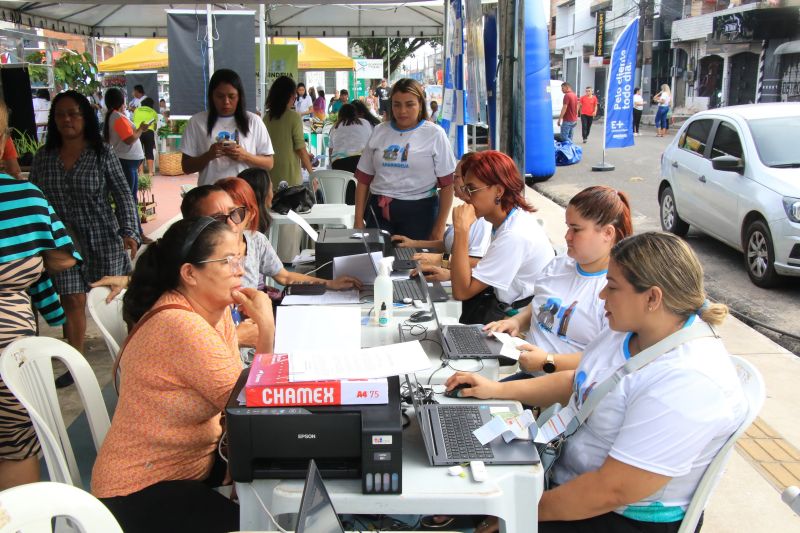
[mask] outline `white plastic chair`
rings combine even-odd
[[[739,427],[723,446],[708,466],[695,491],[678,533],[694,533],[698,522],[711,494],[716,486],[729,459],[736,441],[752,423],[762,408],[766,396],[765,385],[762,377],[756,368],[744,359],[736,356],[730,356],[736,368],[748,404],[745,418]]]
[[[326,203],[337,204],[345,204],[346,191],[349,183],[357,184],[353,173],[341,170],[318,170],[312,173],[312,178],[317,178],[323,191],[324,198]]]
[[[110,422],[98,382],[90,365],[80,353],[64,342],[48,337],[26,337],[17,340],[8,345],[0,356],[0,375],[8,388],[27,410],[41,444],[51,481],[69,484],[79,487],[83,486],[75,457],[61,412],[55,388],[52,359],[57,359],[64,363],[73,377],[84,407],[96,450],[100,448],[110,426]]]
[[[57,517],[67,517],[77,530],[83,533],[123,533],[122,529],[110,511],[92,495],[76,487],[60,483],[48,482],[39,482],[10,488],[0,493],[0,531],[5,532],[35,533],[52,532],[52,518]]]
[[[124,290],[113,299],[111,303],[106,304],[106,299],[111,290],[107,287],[95,287],[88,293],[87,302],[90,315],[100,330],[109,351],[112,361],[116,360],[117,355],[127,336],[128,330],[123,318],[122,310]]]

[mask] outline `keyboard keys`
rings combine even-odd
[[[445,449],[448,459],[462,461],[481,459],[493,459],[493,452],[489,446],[482,446],[472,433],[476,429],[482,425],[482,420],[478,406],[438,405],[437,409],[445,445]]]
[[[448,336],[453,342],[458,353],[463,354],[484,354],[489,355],[492,353],[485,340],[484,334],[475,328],[469,327],[464,327],[452,326],[448,328]]]

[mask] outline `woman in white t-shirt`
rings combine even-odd
[[[565,211],[567,255],[557,257],[549,263],[535,280],[535,295],[530,305],[517,315],[486,325],[486,330],[505,332],[515,336],[527,329],[526,339],[529,344],[520,346],[521,353],[519,362],[522,372],[507,379],[529,378],[531,373],[547,373],[576,368],[585,347],[607,327],[603,305],[598,295],[605,285],[611,250],[616,243],[632,234],[632,224],[628,197],[625,193],[606,186],[592,186],[580,192],[571,199]]]
[[[634,88],[633,103],[633,130],[635,136],[640,136],[640,131],[639,133],[641,118],[643,113],[644,105],[644,100],[641,94],[641,89],[638,87]]]
[[[464,301],[460,322],[465,323],[486,323],[503,318],[512,309],[521,309],[529,303],[534,291],[534,280],[554,256],[553,248],[524,196],[524,183],[513,160],[497,150],[482,151],[462,163],[464,182],[462,193],[469,198],[469,202],[453,209],[454,238],[450,262],[453,298]],[[468,249],[470,227],[481,216],[492,224],[492,241],[483,257],[474,268],[470,265]]]
[[[297,85],[296,90],[295,111],[303,117],[303,118],[310,117],[313,110],[313,101],[310,95],[306,91],[305,83],[299,82]]]
[[[437,240],[442,239],[453,198],[453,175],[456,163],[449,141],[443,129],[428,121],[424,89],[417,81],[405,78],[396,82],[392,88],[389,120],[375,127],[360,159],[356,173],[355,228],[379,227],[393,234],[402,234],[414,239],[428,239]]]
[[[571,436],[552,472],[556,488],[544,492],[538,504],[539,532],[602,531],[677,532],[701,476],[712,459],[745,418],[747,404],[736,371],[720,338],[711,336],[692,339],[657,357],[654,361],[626,375],[601,399],[584,424]],[[727,314],[726,306],[708,302],[703,285],[703,270],[696,256],[684,241],[670,233],[648,232],[624,239],[613,248],[605,287],[601,293],[610,327],[588,345],[578,368],[534,379],[497,383],[475,374],[459,373],[447,380],[448,390],[464,382],[460,396],[519,400],[527,404],[544,406],[559,402],[577,411],[591,394],[631,358],[685,327],[718,326]],[[478,531],[484,533],[497,531],[497,519],[488,519]]]
[[[418,261],[426,279],[440,281],[450,281],[449,256],[452,252],[454,237],[454,228],[451,224],[446,229],[442,240],[414,240],[402,235],[393,235],[392,237],[395,247],[408,247],[428,250],[424,252],[414,253],[413,259]],[[470,226],[468,252],[471,266],[476,266],[478,262],[485,254],[491,241],[492,225],[481,216]],[[454,193],[457,198],[465,202],[469,201],[469,197],[462,192],[464,183],[462,173],[463,163],[478,152],[467,152],[459,161],[454,172]]]
[[[265,125],[257,115],[246,111],[245,92],[241,79],[237,73],[228,69],[219,69],[213,75],[209,83],[207,110],[193,115],[188,123],[182,139],[182,166],[185,173],[199,172],[198,185],[212,184],[222,178],[236,175],[245,168],[256,167],[271,170],[273,166],[273,150],[271,141]]]
[[[663,137],[666,133],[669,126],[668,116],[671,104],[671,91],[669,85],[666,84],[662,84],[661,91],[654,96],[654,103],[658,104],[655,120],[655,124],[657,129],[657,137]]]
[[[337,120],[329,135],[329,146],[332,168],[336,170],[342,170],[355,173],[362,152],[372,134],[373,127],[367,120],[358,117],[355,106],[349,103],[343,105],[338,112]]]

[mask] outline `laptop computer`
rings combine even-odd
[[[344,533],[344,529],[333,505],[314,460],[312,458],[309,462],[308,472],[301,501],[296,529],[296,533]]]
[[[426,298],[426,292],[430,293],[430,297],[433,301],[442,302],[448,300],[448,295],[439,281],[433,281],[429,286],[420,273],[419,280],[411,278],[407,279],[393,279],[393,301],[397,303],[402,303],[404,299],[419,300],[424,301]],[[367,259],[372,267],[376,276],[379,274],[378,269],[374,261],[372,260],[371,251],[364,232],[361,232],[361,238],[367,254]]]
[[[507,465],[538,464],[540,460],[537,450],[532,441],[517,440],[507,443],[500,437],[482,446],[472,432],[491,420],[493,412],[507,411],[518,412],[516,404],[480,403],[466,400],[451,404],[423,403],[426,395],[413,375],[405,375],[430,464],[434,466],[452,465],[480,459],[486,464]]]
[[[380,228],[379,221],[371,204],[369,208],[374,221],[376,225],[377,230],[384,240],[384,256],[390,256],[394,257],[392,268],[396,271],[403,270],[410,270],[416,268],[418,262],[413,259],[414,253],[427,252],[430,250],[417,248],[400,247],[396,247],[394,243],[391,239],[391,234],[386,230]]]
[[[453,325],[443,325],[440,321],[434,305],[429,296],[427,285],[423,280],[422,286],[425,293],[425,298],[430,306],[434,321],[440,333],[441,342],[445,358],[452,360],[458,359],[495,358],[503,357],[500,353],[503,346],[501,342],[483,331],[483,325],[465,325],[461,324]],[[421,272],[419,277],[424,277]]]

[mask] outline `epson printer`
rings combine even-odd
[[[387,248],[390,244],[390,238],[388,234],[384,234],[376,228],[361,229],[341,228],[331,228],[325,227],[319,233],[315,246],[315,258],[316,276],[326,279],[333,279],[333,258],[366,253],[364,239],[372,252],[382,251],[386,256]],[[360,237],[363,232],[364,238]]]
[[[389,404],[293,407],[261,407],[249,408],[239,403],[239,397],[246,382],[249,370],[245,369],[241,375],[225,408],[229,466],[233,481],[249,482],[255,479],[302,479],[306,476],[309,460],[314,459],[324,479],[349,478],[360,478],[363,494],[402,494],[402,427],[399,380],[397,376],[388,378]]]

